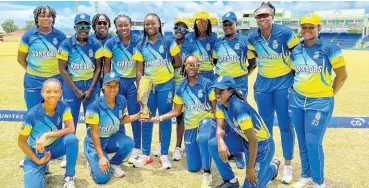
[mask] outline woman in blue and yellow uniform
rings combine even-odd
[[[218,40],[217,36],[212,32],[212,27],[210,19],[210,14],[204,11],[200,11],[195,14],[194,32],[193,32],[186,36],[192,44],[200,57],[200,67],[199,69],[200,75],[212,81],[214,80],[214,66],[216,63],[216,59],[213,59],[213,53],[215,46],[215,44]]]
[[[256,19],[259,29],[249,34],[248,43],[248,60],[257,59],[258,73],[254,86],[254,97],[258,107],[259,112],[270,132],[273,135],[274,112],[276,111],[281,137],[282,147],[285,163],[283,168],[282,183],[291,183],[293,179],[291,161],[293,159],[294,147],[294,130],[288,112],[288,88],[293,84],[293,74],[289,64],[291,64],[289,56],[291,50],[300,42],[291,29],[277,24],[271,24],[275,13],[275,8],[269,3],[262,3],[260,7],[255,11]]]
[[[267,183],[277,176],[280,162],[277,158],[272,161],[275,149],[274,141],[262,119],[256,111],[247,103],[242,95],[237,91],[235,81],[231,77],[226,75],[217,78],[214,85],[217,102],[216,112],[217,126],[216,137],[210,140],[209,144],[209,148],[211,155],[224,182],[216,187],[223,188],[231,188],[239,187],[239,183],[227,161],[230,152],[245,152],[247,155],[247,165],[246,176],[243,187],[265,187]],[[228,126],[237,133],[230,136],[225,134],[225,126]]]
[[[124,96],[118,95],[118,93],[120,86],[120,76],[114,72],[110,72],[104,76],[103,83],[104,95],[99,97],[87,107],[86,116],[86,122],[89,126],[87,135],[84,141],[84,152],[91,170],[91,175],[95,182],[99,184],[103,184],[109,181],[112,172],[115,177],[125,177],[125,173],[120,166],[123,161],[129,154],[132,150],[134,143],[132,139],[125,134],[124,128],[124,124],[137,120],[141,116],[138,113],[130,116],[127,115],[127,102]],[[109,162],[107,153],[116,153]]]
[[[58,67],[58,64],[56,56],[60,43],[66,38],[65,34],[55,28],[54,27],[56,17],[56,13],[54,9],[48,6],[38,6],[33,10],[34,19],[36,26],[27,31],[22,37],[18,51],[18,55],[17,59],[19,63],[26,71],[24,78],[24,97],[26,104],[28,110],[39,103],[42,99],[41,90],[43,82],[49,78],[55,78],[62,81]]]
[[[340,49],[335,43],[325,41],[319,38],[319,33],[321,29],[321,21],[319,16],[313,13],[302,17],[300,23],[303,40],[298,46],[293,49],[291,56],[293,67],[296,73],[292,90],[289,97],[289,105],[291,112],[291,118],[296,130],[300,152],[301,164],[301,177],[299,181],[293,184],[293,188],[302,188],[312,184],[314,188],[324,187],[324,154],[322,146],[323,138],[332,115],[334,104],[334,97],[343,85],[347,77],[346,62]],[[336,75],[332,83],[332,68]]]
[[[194,55],[189,55],[184,60],[183,70],[184,68],[186,70],[181,73],[186,77],[176,88],[176,93],[173,101],[175,104],[174,109],[167,113],[155,118],[152,118],[151,121],[158,122],[176,117],[182,113],[182,108],[184,108],[184,112],[185,128],[184,137],[187,165],[187,169],[191,172],[198,172],[202,167],[204,171],[203,178],[203,187],[211,187],[212,181],[212,177],[210,172],[211,164],[211,159],[208,148],[208,141],[215,136],[216,124],[214,117],[216,106],[215,94],[211,87],[213,82],[199,75],[198,73],[199,65],[199,59]]]
[[[59,68],[64,80],[63,89],[63,100],[67,102],[71,109],[75,124],[77,130],[77,126],[81,103],[83,103],[84,112],[86,108],[100,93],[100,87],[98,83],[98,80],[100,76],[101,66],[101,58],[103,55],[103,48],[101,43],[95,39],[91,38],[88,34],[91,28],[90,16],[86,14],[82,13],[76,16],[74,21],[76,34],[71,37],[64,40],[60,46],[57,57],[59,62]]]
[[[174,88],[175,86],[173,78],[175,68],[181,67],[181,60],[180,49],[173,39],[165,39],[162,33],[160,17],[153,13],[149,13],[144,20],[144,34],[142,40],[138,45],[133,57],[136,62],[136,75],[137,77],[136,84],[139,84],[141,76],[149,76],[153,83],[153,87],[150,93],[148,101],[148,106],[152,114],[155,114],[157,109],[160,115],[167,113],[172,109],[172,103],[174,95]],[[150,157],[151,147],[153,124],[152,122],[142,123],[142,141],[143,149],[142,153],[133,164],[134,167],[141,167],[154,161]],[[171,162],[169,161],[168,154],[171,136],[171,119],[160,122],[161,140],[162,138],[160,162],[163,168],[167,169],[171,168]],[[139,98],[137,102],[141,105],[142,103]]]
[[[64,187],[69,188],[74,188],[75,167],[78,154],[78,138],[73,134],[75,129],[73,122],[73,118],[69,106],[64,102],[59,100],[62,95],[62,87],[60,81],[54,78],[50,78],[43,83],[41,94],[43,99],[40,103],[29,110],[25,116],[22,127],[19,133],[18,141],[18,145],[26,156],[24,162],[24,187],[28,187],[32,188],[37,187],[44,187],[45,181],[45,174],[48,162],[52,159],[56,159],[66,155],[68,161],[66,165],[66,170],[63,181]]]
[[[119,94],[125,97],[127,101],[128,107],[128,112],[130,115],[138,113],[140,109],[137,103],[137,89],[135,84],[136,76],[136,66],[134,61],[132,58],[133,52],[139,41],[139,36],[132,33],[130,29],[132,25],[132,22],[129,16],[123,15],[118,15],[114,20],[114,24],[116,28],[118,35],[115,36],[107,41],[104,48],[105,63],[104,66],[104,75],[111,71],[110,70],[120,76],[120,87]],[[137,156],[141,153],[141,124],[138,120],[131,123],[134,141],[135,141],[135,145],[131,155],[128,161],[128,163],[132,164]]]

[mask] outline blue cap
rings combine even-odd
[[[81,22],[86,22],[91,25],[90,16],[86,14],[82,13],[81,14],[77,14],[74,20],[74,23],[75,25]]]
[[[223,76],[221,76],[216,79],[213,86],[210,87],[215,88],[224,89],[231,88],[236,89],[237,87],[235,82],[233,78],[227,75]]]
[[[229,21],[233,23],[237,22],[237,17],[235,13],[231,11],[232,12],[228,12],[224,15],[223,16],[222,18],[222,22]]]
[[[106,74],[103,79],[103,84],[105,84],[109,82],[114,81],[120,82],[120,78],[119,75],[113,72],[110,72]]]

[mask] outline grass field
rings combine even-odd
[[[327,187],[341,187],[364,188],[369,187],[368,173],[369,169],[369,147],[367,143],[369,139],[369,129],[328,129],[324,142],[326,183]],[[77,165],[76,183],[77,187],[192,187],[200,187],[202,182],[201,173],[191,173],[186,170],[186,161],[174,162],[171,170],[162,171],[156,157],[154,163],[140,169],[136,169],[123,162],[123,168],[126,172],[126,177],[119,179],[112,177],[108,184],[101,186],[95,184],[89,174],[83,152],[83,141],[85,134],[85,126],[79,123],[77,133],[80,143],[80,147]],[[369,51],[343,51],[347,62],[349,77],[343,88],[336,97],[334,116],[369,116],[369,98],[366,94],[369,90],[369,77],[366,72],[369,68],[367,61],[369,55]],[[0,44],[0,109],[26,110],[23,98],[23,78],[24,70],[17,64],[16,57],[18,42],[6,42]],[[20,122],[1,122],[0,127],[0,149],[0,164],[4,171],[0,175],[1,187],[23,187],[23,170],[16,166],[23,156],[17,145],[17,138]],[[61,182],[64,172],[59,166],[60,160],[51,161],[50,169],[53,174],[46,176],[46,187],[62,187]],[[297,180],[300,174],[300,161],[298,148],[296,142],[295,149],[295,157],[293,161],[294,171],[294,179]],[[275,127],[275,133],[276,151],[275,156],[282,158],[279,130]],[[255,79],[255,72],[249,79],[249,99],[251,104],[256,107],[252,94],[252,85]],[[213,185],[220,184],[221,180],[213,163],[212,167],[213,177]],[[281,169],[276,180],[271,183],[270,187],[290,187],[280,183]],[[158,141],[158,128],[154,127],[153,150]],[[242,185],[245,170],[235,170]],[[170,157],[174,148],[175,138],[175,129],[173,126],[172,143],[170,149]],[[131,127],[126,125],[127,133],[131,136]]]

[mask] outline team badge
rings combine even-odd
[[[222,80],[222,76],[221,76],[217,78],[217,82],[221,82]]]
[[[224,16],[227,17],[231,16],[230,15],[230,13],[228,13]]]
[[[110,75],[111,78],[114,78],[115,77],[115,73],[113,72],[111,72]]]
[[[307,14],[306,17],[307,19],[311,19],[312,15],[311,13]]]
[[[85,18],[85,14],[81,14],[80,17],[82,19],[84,19]]]
[[[316,59],[320,58],[319,57],[319,52],[317,50],[314,54],[313,58]]]
[[[93,56],[93,52],[91,48],[89,51],[89,57],[92,58]]]
[[[173,93],[171,92],[168,93],[167,103],[171,103],[173,98]]]
[[[210,45],[211,44],[207,43],[206,48],[207,51],[211,50],[210,49]]]
[[[240,44],[239,43],[235,43],[237,44],[233,47],[237,50],[240,48]]]
[[[201,88],[199,91],[198,89],[198,97],[201,98],[203,97],[203,93]]]
[[[58,42],[57,38],[53,38],[53,44],[56,45],[58,44]]]
[[[163,45],[160,45],[159,50],[160,53],[164,53],[164,49]]]
[[[89,113],[88,116],[89,119],[93,119],[93,113]]]
[[[274,40],[273,43],[273,47],[272,45],[273,49],[277,49],[278,48],[278,44],[277,40]]]

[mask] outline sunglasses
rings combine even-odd
[[[217,89],[213,92],[215,92],[215,95],[221,95],[225,89]]]
[[[76,26],[78,30],[90,30],[91,28],[91,26],[89,25],[81,24],[77,24]]]
[[[207,25],[208,21],[209,20],[202,19],[198,19],[194,22],[196,22],[196,24],[200,24],[198,23],[205,24],[206,23]]]
[[[268,17],[272,15],[271,14],[265,13],[257,15],[256,16],[255,18],[258,20],[263,19],[261,18],[267,19],[265,18],[270,18]]]
[[[306,26],[301,26],[301,30],[312,31],[317,27],[314,26],[308,26],[310,27]]]
[[[105,26],[109,24],[105,21],[100,21],[96,24],[99,25],[104,25]]]
[[[223,23],[223,27],[230,27],[234,24],[230,22],[228,23]]]
[[[184,64],[186,69],[191,68],[195,68],[200,64],[185,63],[187,64]]]
[[[183,27],[179,26],[174,26],[174,30],[179,31],[183,33],[186,33],[187,31],[187,29]]]

